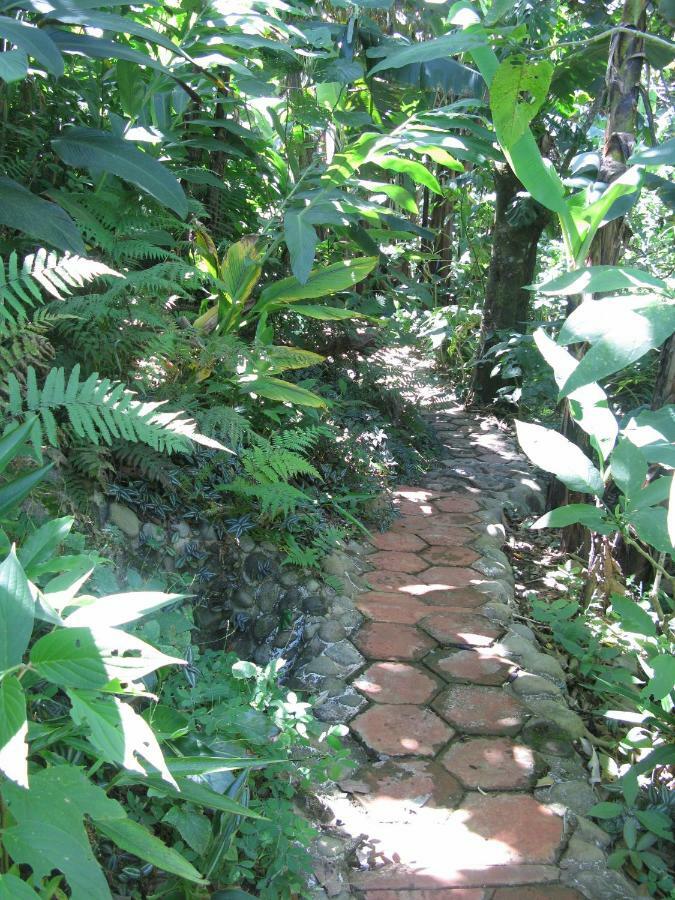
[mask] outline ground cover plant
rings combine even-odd
[[[406,344],[434,357],[451,391],[515,420],[523,450],[552,477],[548,509],[532,526],[554,536],[577,569],[567,594],[553,602],[531,596],[531,612],[572,659],[588,701],[606,798],[593,811],[616,841],[611,859],[655,897],[672,894],[673,642],[675,323],[673,284],[672,2],[569,0],[537,5],[527,0],[308,2],[185,0],[137,4],[16,0],[0,12],[0,773],[0,895],[13,897],[135,897],[294,897],[308,894],[310,828],[294,815],[294,796],[349,766],[337,732],[313,720],[307,701],[282,687],[280,660],[260,666],[199,644],[191,597],[195,583],[211,577],[196,557],[169,580],[114,551],[96,520],[96,497],[123,505],[161,526],[175,519],[202,523],[235,548],[244,535],[275,544],[286,568],[315,576],[329,553],[391,519],[385,490],[396,481],[415,481],[434,456],[434,440],[412,403],[402,399],[393,349]]]

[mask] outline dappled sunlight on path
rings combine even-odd
[[[431,412],[440,439],[446,448],[438,472],[430,474],[426,486],[401,487],[394,497],[399,516],[388,533],[373,536],[365,589],[355,602],[367,621],[351,639],[367,662],[351,683],[370,704],[350,721],[350,732],[363,748],[366,761],[331,800],[331,808],[343,832],[365,842],[358,869],[351,871],[352,895],[373,900],[443,900],[504,900],[508,898],[570,900],[582,895],[561,884],[560,858],[568,837],[560,810],[537,801],[532,792],[547,767],[523,732],[532,712],[510,685],[520,668],[501,642],[511,618],[513,575],[500,548],[505,536],[501,511],[505,501],[498,491],[538,488],[510,440],[497,430],[489,431],[469,422],[462,409],[448,405]],[[423,402],[435,403],[432,390]]]

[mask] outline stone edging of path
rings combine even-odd
[[[343,557],[354,605],[364,619],[355,618],[352,636],[330,645],[296,674],[299,683],[325,690],[317,711],[323,720],[348,722],[360,769],[321,799],[323,832],[315,847],[316,897],[361,898],[368,900],[534,900],[545,897],[551,900],[627,900],[637,896],[630,882],[606,866],[607,835],[585,815],[596,799],[575,743],[588,736],[582,719],[567,706],[564,670],[555,658],[543,652],[530,628],[514,622],[514,578],[503,548],[506,538],[504,507],[523,513],[541,508],[542,489],[507,435],[456,407],[436,412],[432,420],[445,449],[438,470],[429,475],[423,487],[399,488],[395,499],[400,515],[388,532],[376,535],[361,557]]]

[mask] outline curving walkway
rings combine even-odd
[[[329,802],[338,825],[359,847],[356,865],[348,872],[349,890],[328,895],[387,900],[571,900],[578,897],[623,896],[622,892],[594,893],[593,880],[605,869],[601,833],[582,815],[594,799],[572,741],[585,735],[582,721],[564,704],[564,674],[556,660],[541,652],[530,629],[513,623],[513,575],[501,548],[505,538],[502,513],[506,502],[536,508],[541,490],[509,438],[494,426],[468,418],[460,408],[452,407],[434,413],[433,421],[444,448],[440,466],[423,487],[402,487],[395,493],[399,516],[388,532],[374,536],[365,561],[373,568],[363,576],[368,586],[354,601],[366,620],[351,639],[366,661],[351,683],[369,703],[349,723],[351,734],[362,748],[364,763]],[[574,841],[581,842],[595,866],[590,877]]]

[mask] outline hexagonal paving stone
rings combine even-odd
[[[429,673],[408,664],[388,661],[373,664],[354,681],[353,685],[367,697],[375,702],[383,703],[426,704],[439,689],[440,683]]]
[[[355,793],[353,795],[377,821],[404,821],[414,816],[417,807],[454,809],[465,791],[458,781],[435,762],[419,759],[409,759],[374,763],[360,769],[356,777],[368,791]]]
[[[466,528],[458,527],[447,527],[437,526],[433,520],[426,524],[420,525],[415,531],[416,535],[421,538],[428,544],[436,546],[459,546],[467,543],[476,538],[476,533]]]
[[[541,768],[537,763],[534,752],[528,746],[515,743],[507,738],[475,738],[453,743],[440,759],[441,764],[467,788],[503,791],[528,789],[534,782]]]
[[[458,729],[469,734],[488,735],[514,735],[519,731],[527,717],[527,710],[519,701],[500,688],[457,684],[449,687],[434,700],[432,707],[447,721]]]
[[[442,645],[464,645],[480,647],[490,646],[506,629],[483,616],[468,610],[438,611],[420,621],[419,625]]]
[[[405,516],[412,516],[431,517],[436,512],[431,503],[425,500],[417,502],[409,499],[398,498],[393,500],[393,505],[400,515]]]
[[[428,563],[428,565],[453,566],[462,566],[469,567],[480,559],[480,555],[472,548],[464,546],[451,547],[439,546],[427,547],[424,552],[420,554]]]
[[[382,570],[413,574],[421,571],[429,567],[429,563],[420,556],[414,553],[406,552],[380,551],[368,557],[368,563],[374,566],[378,569]]]
[[[479,574],[472,569],[461,567],[439,566],[432,566],[416,577],[425,583],[435,585],[437,589],[458,588],[467,587],[483,580]]]
[[[396,527],[407,531],[414,530],[419,527],[432,527],[436,530],[444,528],[458,527],[474,524],[479,521],[475,515],[468,513],[437,513],[431,517],[409,516],[397,520]]]
[[[428,502],[438,496],[437,492],[421,487],[399,486],[393,493],[394,497],[409,500],[415,502]]]
[[[438,674],[450,681],[473,683],[478,685],[495,686],[503,685],[509,678],[516,668],[512,662],[501,656],[492,649],[479,647],[474,650],[462,650],[450,653],[446,650],[434,651],[424,659],[425,664]]]
[[[369,622],[363,626],[353,639],[354,643],[369,660],[412,660],[419,659],[436,645],[432,639],[415,627],[383,622]]]
[[[353,720],[350,727],[371,750],[391,756],[414,756],[433,757],[454,734],[454,730],[427,708],[413,705],[376,704]]]
[[[382,570],[376,570],[366,574],[365,578],[372,589],[376,591],[398,591],[404,588],[414,587],[419,581],[419,576],[397,572],[393,572]],[[472,575],[476,576],[475,571]]]
[[[486,856],[485,863],[489,863],[491,846],[508,862],[534,864],[555,862],[563,836],[563,819],[554,814],[551,809],[538,803],[531,795],[523,793],[487,795],[469,793],[464,800],[461,808],[450,817],[462,817],[473,834],[480,836],[485,842]],[[455,847],[455,852],[462,852]]]
[[[381,534],[373,534],[370,539],[370,542],[377,550],[399,552],[415,552],[424,550],[426,546],[425,542],[415,535],[411,534],[399,534],[389,531]]]
[[[440,499],[434,500],[433,505],[437,511],[448,513],[471,513],[476,511],[480,508],[479,504],[475,498],[465,494],[458,493],[446,496]]]
[[[455,609],[453,608],[474,609],[484,606],[489,599],[482,593],[471,587],[462,588],[439,590],[431,589],[424,592],[420,591],[419,594],[429,606],[440,608]]]
[[[371,620],[385,622],[414,625],[421,619],[430,614],[430,608],[426,603],[411,595],[389,592],[367,592],[359,595],[356,600],[357,608]]]
[[[493,895],[492,900],[583,900],[583,896],[575,890],[561,885],[538,885],[522,886],[514,887],[503,887],[498,889]]]

